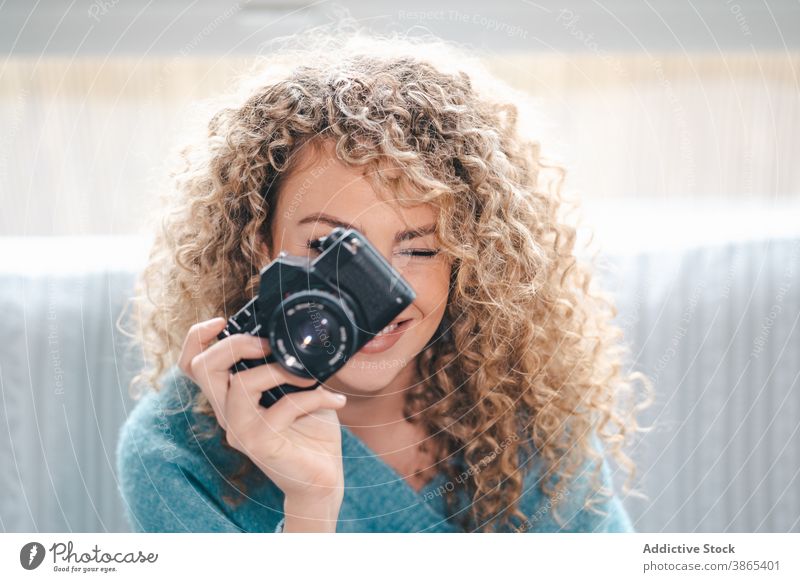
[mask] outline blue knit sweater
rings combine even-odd
[[[225,498],[238,496],[238,490],[227,478],[239,463],[234,452],[222,446],[220,429],[211,440],[201,438],[197,431],[215,426],[212,419],[191,413],[191,403],[199,388],[174,366],[164,377],[163,387],[159,392],[151,391],[141,398],[122,428],[117,448],[117,464],[120,492],[125,503],[127,517],[134,531],[165,532],[272,532],[280,529],[283,517],[283,492],[260,471],[253,471],[245,477],[246,497],[239,505],[228,505]],[[341,426],[345,490],[336,532],[463,532],[446,517],[444,496],[452,487],[442,472],[421,490],[416,491],[347,427]],[[527,522],[514,524],[530,532],[633,532],[632,523],[616,494],[598,506],[603,515],[583,508],[591,466],[586,469],[564,496],[557,512],[566,523],[561,527],[554,519],[548,499],[540,490],[536,460],[521,467],[525,474],[520,508],[528,517]],[[607,487],[611,487],[608,465],[604,461],[602,473]]]

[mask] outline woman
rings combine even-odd
[[[185,167],[177,175],[178,197],[163,222],[139,289],[138,329],[150,369],[136,377],[154,388],[129,416],[117,448],[121,488],[135,530],[158,531],[633,531],[631,523],[612,487],[607,454],[633,477],[633,465],[621,447],[638,428],[629,394],[637,374],[620,375],[622,353],[612,304],[589,291],[590,269],[574,259],[575,229],[559,221],[561,169],[546,165],[521,122],[526,107],[509,89],[445,45],[353,36],[341,41],[326,37],[270,57],[239,100],[218,109],[209,122],[206,139],[184,150]],[[262,357],[270,351],[267,340],[241,334],[217,341],[227,319],[257,292],[258,271],[281,253],[314,257],[310,242],[340,225],[357,227],[416,291],[416,300],[321,387],[285,396],[268,409],[258,405],[260,393],[283,383],[313,386],[272,363],[231,374],[230,367],[240,359]]]

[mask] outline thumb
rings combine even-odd
[[[186,336],[178,364],[185,374],[189,368],[189,364],[193,358],[207,348],[210,343],[215,340],[218,333],[222,331],[228,321],[223,317],[218,317],[198,323],[191,326]]]

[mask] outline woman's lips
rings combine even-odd
[[[393,346],[400,338],[409,326],[411,319],[407,319],[399,322],[393,331],[383,332],[376,336],[368,342],[360,349],[358,353],[363,353],[370,354],[379,353],[387,350]]]

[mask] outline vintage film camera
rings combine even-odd
[[[339,227],[310,244],[321,254],[314,258],[292,256],[282,253],[272,262],[261,270],[259,293],[228,320],[226,328],[218,335],[219,340],[237,333],[247,333],[268,339],[272,353],[265,358],[239,361],[231,369],[233,373],[267,363],[277,362],[296,376],[317,379],[317,385],[307,388],[284,384],[262,392],[260,404],[268,408],[286,394],[314,388],[337,371],[362,347],[414,301],[416,295],[409,285],[359,231]]]

